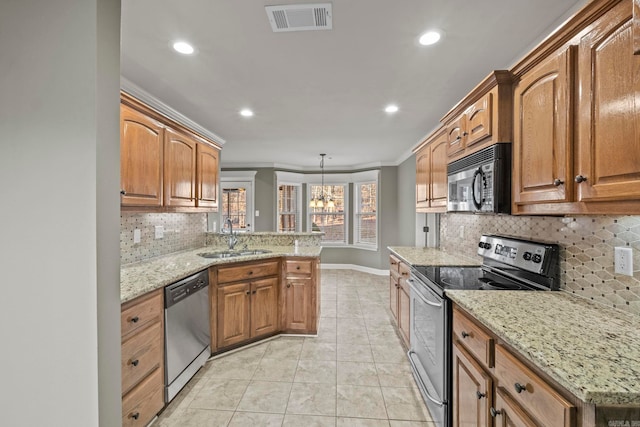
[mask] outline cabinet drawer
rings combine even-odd
[[[250,279],[254,278],[274,275],[278,275],[278,261],[268,261],[270,262],[257,263],[246,265],[230,267],[223,267],[218,269],[218,283],[224,283]]]
[[[410,266],[402,262],[400,262],[399,265],[399,272],[401,277],[405,279],[409,279],[410,277]]]
[[[489,368],[493,367],[494,363],[494,340],[479,327],[457,310],[454,311],[453,326],[454,342],[459,342],[475,357]]]
[[[542,425],[549,427],[564,427],[574,425],[575,407],[552,388],[541,378],[518,360],[505,348],[500,345],[496,345],[495,356],[495,374],[499,385],[509,392],[510,396]]]
[[[140,302],[134,300],[123,305],[121,316],[121,335],[124,336],[144,326],[149,322],[163,317],[163,303],[161,290],[156,292],[153,296],[148,297],[144,296]]]
[[[123,398],[122,411],[122,427],[146,426],[153,418],[164,406],[163,391],[163,370],[158,368]]]
[[[399,273],[400,260],[396,257],[392,255],[390,255],[390,271],[393,272]]]
[[[287,260],[285,264],[286,271],[287,275],[310,275],[312,272],[312,262],[308,260],[304,261],[292,260]]]
[[[161,322],[154,322],[122,343],[121,360],[122,384],[122,390],[124,394],[150,372],[162,365],[163,359],[163,331]]]

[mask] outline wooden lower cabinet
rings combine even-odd
[[[284,275],[282,292],[283,298],[282,327],[283,331],[292,333],[313,334],[317,333],[317,324],[320,310],[319,285],[320,281],[318,259],[284,259]]]
[[[410,340],[410,290],[408,280],[410,276],[410,267],[392,254],[390,257],[390,283],[389,287],[390,297],[390,309],[397,326],[399,334],[408,349]]]
[[[279,330],[278,313],[278,261],[267,261],[247,263],[237,266],[218,267],[217,299],[216,324],[216,348],[219,349],[242,343],[253,339],[275,333]],[[227,283],[220,281],[227,279],[242,279],[239,281]],[[266,274],[273,273],[268,277],[260,277]],[[255,275],[255,278],[246,279]]]
[[[452,365],[454,389],[453,400],[453,422],[455,426],[483,427],[491,425],[490,409],[493,403],[492,395],[493,383],[491,376],[458,344],[453,344],[453,361]]]
[[[122,345],[121,350],[122,387],[122,426],[146,426],[164,406],[164,336],[163,289],[149,293],[122,305],[121,316]]]
[[[495,419],[495,426],[560,427],[589,427],[594,424],[582,420],[591,416],[585,412],[579,417],[577,413],[577,407],[581,406],[576,398],[543,378],[542,374],[530,367],[513,351],[509,349],[496,337],[454,304],[453,323],[458,325],[458,331],[454,330],[452,338],[453,342],[453,399],[452,403],[453,423],[454,427],[473,426],[492,426]],[[489,366],[486,356],[495,354],[495,367]],[[465,334],[461,334],[463,326]],[[475,339],[464,341],[470,337]]]

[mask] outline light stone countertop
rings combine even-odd
[[[283,256],[314,257],[320,256],[321,246],[306,247],[301,246],[296,250],[294,246],[271,246],[251,247],[251,249],[262,249],[271,251],[271,253],[231,257],[219,259],[208,259],[197,255],[201,253],[218,251],[227,249],[222,247],[209,246],[167,255],[149,260],[121,266],[121,303],[129,301],[146,293],[173,283],[183,278],[208,268],[213,265],[233,263],[246,261],[266,259]]]
[[[517,291],[474,291],[452,290],[446,292],[447,296],[519,352],[525,358],[540,368],[577,397],[585,402],[600,405],[625,405],[640,406],[640,318],[623,312],[593,303],[588,300],[563,292]]]
[[[403,261],[411,265],[448,266],[480,266],[482,262],[481,256],[476,259],[470,258],[463,256],[449,253],[437,248],[413,247],[403,247],[391,246],[387,248]]]

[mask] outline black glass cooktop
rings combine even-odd
[[[439,289],[446,290],[453,290],[457,289],[470,290],[519,290],[532,289],[527,286],[487,270],[480,267],[442,266],[437,267],[431,266],[413,266],[414,272],[418,278],[436,285]]]

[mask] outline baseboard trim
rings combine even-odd
[[[331,264],[321,263],[320,268],[323,269],[334,269],[343,270],[345,269],[358,271],[376,275],[383,276],[388,276],[391,272],[388,270],[376,269],[364,266],[357,265],[353,264]]]

